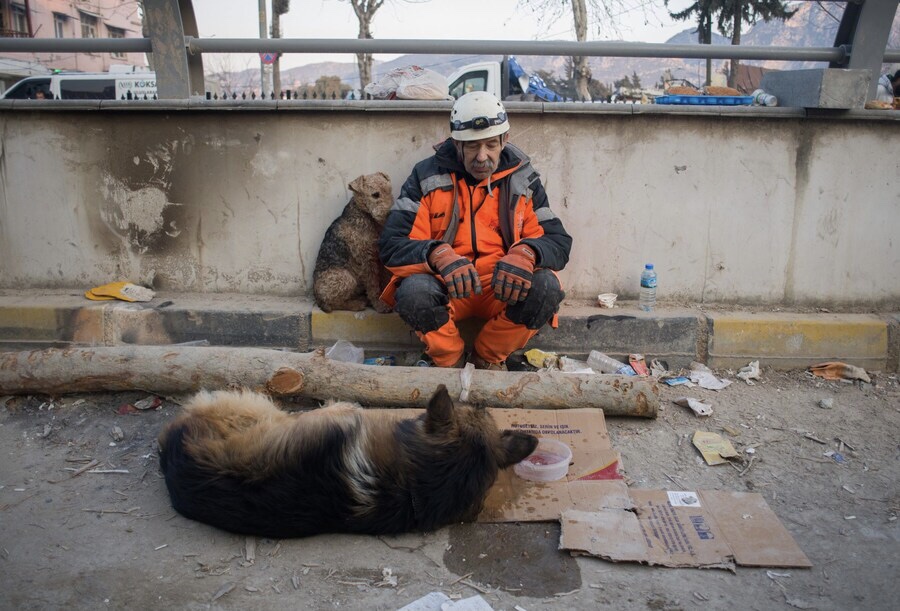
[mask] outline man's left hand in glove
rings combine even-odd
[[[498,261],[494,270],[491,284],[496,298],[511,305],[520,301],[524,301],[531,287],[536,258],[536,254],[532,248],[524,244],[517,244],[511,248],[507,254]]]

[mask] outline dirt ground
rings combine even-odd
[[[142,392],[54,397],[6,397],[0,404],[0,609],[397,609],[435,590],[457,599],[480,595],[494,609],[738,610],[753,609],[889,610],[900,600],[900,529],[897,518],[900,508],[900,386],[896,375],[875,374],[871,384],[822,381],[801,371],[785,373],[763,369],[763,379],[751,387],[738,380],[722,391],[661,387],[663,409],[657,420],[608,418],[613,446],[620,451],[628,484],[639,488],[751,490],[761,493],[813,563],[813,569],[769,570],[737,567],[736,571],[662,568],[573,557],[558,550],[558,523],[458,524],[433,533],[395,537],[323,536],[299,540],[246,539],[190,521],[172,511],[157,465],[155,437],[161,425],[179,411],[178,402],[166,397],[158,409],[119,414],[120,407],[148,397]],[[689,441],[696,429],[723,433],[748,460],[736,465],[707,466]],[[713,405],[714,415],[701,419],[671,401],[686,394]],[[847,457],[843,464],[823,455],[831,449]],[[824,398],[834,401],[830,409],[819,406]]]

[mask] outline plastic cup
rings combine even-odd
[[[548,482],[562,479],[566,476],[572,457],[572,452],[569,446],[557,440],[546,438],[540,438],[535,451],[523,460],[514,466],[514,472],[520,477],[529,481]]]
[[[613,308],[615,304],[617,298],[617,294],[613,293],[604,293],[598,295],[598,304],[602,307],[609,308]]]

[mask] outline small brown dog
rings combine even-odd
[[[379,259],[377,242],[393,202],[390,178],[382,172],[359,176],[348,185],[353,195],[340,216],[328,227],[319,251],[314,272],[314,294],[316,303],[323,311],[342,310],[360,311],[370,305],[377,311],[383,313],[389,312],[391,308],[380,300],[381,291],[387,279],[385,270]]]

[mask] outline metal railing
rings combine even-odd
[[[142,52],[153,54],[160,99],[186,99],[203,91],[202,53],[285,53],[478,54],[536,56],[630,57],[828,62],[831,67],[868,68],[874,73],[870,94],[874,92],[880,64],[900,62],[900,49],[885,49],[899,0],[865,0],[849,5],[840,26],[838,38],[857,42],[829,47],[754,47],[735,45],[677,45],[658,43],[547,41],[495,41],[399,39],[239,39],[199,38],[190,0],[145,0],[146,17],[151,31],[151,38],[113,39],[109,38],[73,39],[0,38],[0,52],[89,52],[112,53]],[[865,32],[863,36],[854,36],[857,31]]]

